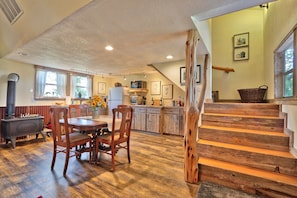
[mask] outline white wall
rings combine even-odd
[[[20,77],[20,78],[16,85],[16,106],[37,105],[44,105],[53,104],[56,102],[54,101],[35,101],[34,98],[34,91],[33,93],[34,86],[34,82],[35,70],[33,65],[25,64],[4,59],[0,59],[0,106],[6,106],[7,86],[7,78],[10,73],[17,73]]]

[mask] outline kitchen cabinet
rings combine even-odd
[[[183,130],[181,130],[182,127],[180,121],[181,120],[183,119],[181,115],[180,114],[180,109],[182,108],[176,107],[164,107],[163,110],[163,121],[162,126],[163,124],[162,131],[165,134],[179,135],[183,135]]]
[[[140,106],[135,105],[134,107],[133,105],[134,110],[134,114],[132,124],[132,129],[137,130],[152,132],[163,134],[169,134],[183,136],[183,108],[179,107],[173,107],[151,106],[146,106],[138,105]]]
[[[141,107],[136,106],[132,107],[134,108],[134,114],[132,123],[132,127],[131,128],[135,130],[141,130],[145,131],[146,129],[146,112],[147,108],[145,107]]]
[[[183,136],[184,136],[184,119],[183,112],[184,114],[183,109],[184,108],[179,108],[179,127],[180,135]]]
[[[150,132],[162,133],[161,132],[163,131],[159,128],[161,127],[161,123],[160,123],[162,119],[161,110],[163,108],[157,107],[147,107],[147,113],[146,126],[146,130]]]

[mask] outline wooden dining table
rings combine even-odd
[[[92,116],[86,116],[80,117],[68,118],[68,125],[71,127],[78,129],[82,131],[94,131],[99,130],[103,128],[108,127],[110,131],[111,130],[112,124],[113,121],[111,116],[105,115],[100,115],[100,117],[98,118],[92,118]],[[115,123],[115,129],[118,129],[120,126],[121,119],[120,118],[116,118]],[[63,124],[64,120],[62,119],[61,118],[60,123]]]
[[[82,116],[84,117],[80,117],[68,118],[68,125],[73,128],[83,131],[92,135],[93,141],[93,143],[95,139],[99,130],[103,128],[109,128],[109,130],[111,130],[112,122],[112,118],[109,116],[100,116],[100,118],[93,119],[91,116]],[[120,124],[120,119],[116,119],[115,126],[116,129],[119,128]],[[94,159],[95,152],[93,151],[92,157],[91,161],[94,162],[95,157]],[[65,120],[61,119],[60,119],[60,123],[63,124]]]
[[[95,132],[103,128],[108,127],[108,123],[105,121],[95,120],[90,117],[86,116],[87,117],[80,117],[68,118],[68,124],[69,126],[80,130],[81,131],[87,131],[93,133],[91,134],[95,134]],[[64,120],[60,120],[60,123],[63,124]]]

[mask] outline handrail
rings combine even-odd
[[[221,70],[227,72],[225,73],[234,72],[236,71],[232,68],[224,67],[212,66],[212,69]]]

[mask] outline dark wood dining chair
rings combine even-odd
[[[63,175],[65,175],[68,167],[69,158],[75,156],[79,159],[83,152],[89,152],[90,155],[89,158],[91,161],[92,142],[92,138],[86,134],[81,133],[76,131],[74,132],[69,129],[72,128],[68,126],[68,107],[50,107],[50,114],[52,127],[53,143],[53,156],[51,166],[51,170],[53,170],[55,163],[56,158],[56,154],[61,152],[66,154],[65,162],[64,166]],[[63,119],[63,124],[60,123],[60,119]],[[89,144],[87,148],[87,143]]]
[[[69,106],[69,116],[70,118],[75,117],[87,116],[88,114],[89,106],[86,104],[72,104],[70,105]]]
[[[117,105],[117,109],[118,108],[128,107],[130,105],[125,105],[121,104],[123,105]],[[117,112],[117,118],[119,118],[119,112]]]
[[[68,113],[70,118],[76,117],[87,116],[88,114],[89,107],[88,104],[72,104],[68,106],[69,110]],[[75,131],[81,131],[75,128],[72,129]]]
[[[133,111],[132,107],[127,106],[127,107],[116,108],[112,110],[113,114],[112,129],[110,132],[105,133],[102,135],[96,137],[95,142],[95,156],[96,164],[98,161],[98,153],[105,153],[111,155],[112,171],[116,170],[115,169],[115,156],[119,149],[126,149],[127,151],[128,162],[130,163],[130,144],[131,124],[133,115]],[[117,113],[119,113],[121,118],[120,124],[120,128],[118,129],[115,128],[116,124],[116,117]]]

